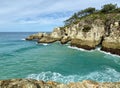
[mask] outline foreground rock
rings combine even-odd
[[[12,79],[10,80],[1,80],[0,83],[0,88],[120,88],[120,82],[110,82],[100,83],[93,81],[86,80],[82,82],[78,82],[74,83],[64,84],[51,81],[46,82],[42,81],[33,80],[31,79]]]

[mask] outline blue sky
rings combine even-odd
[[[11,32],[15,31],[16,32],[21,31],[19,32],[30,31],[35,31],[39,32],[44,31],[51,31],[56,27],[61,26],[63,25],[63,21],[68,18],[75,12],[80,11],[78,10],[84,9],[88,7],[95,7],[98,9],[100,9],[102,5],[110,3],[118,4],[119,7],[120,5],[120,1],[118,0],[0,0],[0,32]]]

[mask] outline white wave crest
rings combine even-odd
[[[24,39],[20,39],[24,41],[26,39],[22,38]]]
[[[50,44],[44,43],[42,44],[45,46],[49,45]]]
[[[95,51],[93,50],[88,50],[76,47],[70,46],[67,47],[69,48],[82,51],[89,52]]]
[[[40,45],[38,44],[45,46],[50,45],[46,43],[36,43],[36,44]]]
[[[49,71],[47,72],[43,72],[39,74],[31,74],[27,76],[27,78],[39,80],[43,80],[46,81],[50,80],[58,82],[67,83],[72,82],[76,82],[84,80],[93,80],[101,82],[113,82],[120,81],[120,73],[118,72],[114,69],[110,68],[107,68],[103,71],[96,71],[86,75],[71,75],[65,76],[59,73]]]

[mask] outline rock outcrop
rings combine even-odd
[[[102,46],[101,50],[108,52],[112,52],[111,53],[120,55],[120,20],[117,20],[109,17],[115,14],[106,14],[103,16],[107,17],[103,19],[99,14],[95,15],[87,16],[80,20],[78,23],[69,25],[70,26],[59,27],[54,29],[53,32],[49,33],[42,33],[34,34],[25,39],[28,40],[37,40],[39,44],[40,43],[52,43],[60,40],[61,44],[65,44],[69,42],[71,46],[76,46],[76,47],[85,49],[89,50],[94,49],[98,46],[100,45]],[[120,16],[118,13],[117,16]],[[110,18],[110,20],[107,19]]]
[[[45,35],[42,33],[38,33],[36,34],[30,35],[30,36],[25,39],[27,40],[33,40],[40,39]]]
[[[76,38],[73,38],[71,42],[71,46],[76,46],[80,48],[83,48],[88,50],[93,49],[95,49],[96,46],[99,45],[102,39],[102,35],[103,37],[105,32],[104,25],[101,20],[95,20],[95,21],[89,24],[88,22],[82,21],[79,23],[79,26],[77,26],[77,33],[75,37]],[[101,22],[101,25],[96,25],[99,24],[100,24]]]
[[[51,81],[45,82],[43,81],[39,81],[31,79],[13,79],[9,80],[1,80],[0,83],[0,88],[120,88],[120,82],[105,82],[103,83],[92,81],[87,80],[80,82],[65,84],[60,83]]]

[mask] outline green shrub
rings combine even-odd
[[[107,13],[110,12],[114,12],[115,9],[117,9],[117,5],[115,4],[107,4],[103,6],[101,10],[101,12]]]

